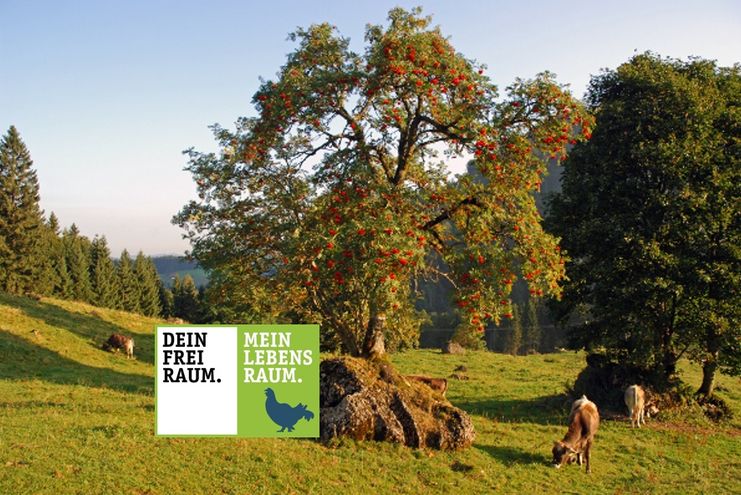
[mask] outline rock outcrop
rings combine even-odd
[[[431,448],[445,450],[455,450],[470,447],[475,437],[473,424],[468,414],[450,404],[443,396],[421,383],[407,380],[388,363],[348,357],[323,360],[320,369],[321,440],[326,442],[336,437],[347,437],[359,440],[387,441],[401,443],[414,448]]]
[[[465,354],[466,351],[464,347],[455,342],[449,341],[442,347],[442,353],[447,354]]]

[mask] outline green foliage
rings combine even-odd
[[[141,295],[139,282],[133,268],[131,259],[127,250],[124,250],[121,254],[118,264],[117,269],[119,293],[118,307],[126,311],[139,313],[141,310]]]
[[[90,273],[93,296],[91,302],[97,306],[113,308],[116,304],[118,297],[118,280],[115,266],[110,256],[110,253],[105,236],[95,237],[92,243]]]
[[[40,238],[39,247],[37,252],[36,261],[38,265],[35,286],[34,290],[37,294],[49,296],[53,295],[55,288],[62,284],[61,276],[54,262],[55,254],[60,248],[61,242],[58,235],[48,223],[43,223],[38,232]]]
[[[189,322],[199,322],[201,318],[201,309],[198,289],[195,285],[193,278],[187,275],[182,280],[177,276],[173,283],[172,292],[174,300],[173,307],[174,316]]]
[[[164,318],[169,318],[174,316],[174,297],[172,292],[164,283],[160,281],[158,285],[159,296],[161,311],[161,316]],[[232,320],[235,321],[240,321],[238,320]]]
[[[140,300],[139,305],[141,314],[148,316],[159,316],[162,309],[160,299],[160,283],[157,271],[150,257],[146,257],[141,250],[138,254],[134,263],[134,270],[137,280],[140,296]]]
[[[585,348],[604,346],[614,360],[660,372],[665,384],[675,372],[677,361],[685,352],[694,359],[709,364],[708,375],[711,379],[718,362],[739,363],[741,297],[739,189],[741,185],[739,154],[741,68],[718,68],[714,62],[696,59],[685,62],[644,54],[592,79],[588,97],[598,121],[590,142],[575,147],[565,166],[562,191],[552,202],[552,227],[573,259],[568,268],[570,281],[565,298],[571,310],[588,309],[589,320],[572,331],[572,344]],[[711,393],[712,380],[700,392]]]
[[[539,318],[539,300],[533,297],[528,299],[526,306],[526,312],[524,316],[523,333],[523,343],[522,354],[527,354],[540,351],[541,345],[541,332]]]
[[[71,282],[71,298],[79,301],[90,302],[93,300],[93,293],[89,270],[90,264],[90,257],[92,248],[91,243],[86,237],[80,235],[79,230],[73,222],[70,228],[64,231],[62,238],[64,249],[66,265]]]
[[[512,304],[512,311],[513,315],[510,325],[505,347],[505,352],[514,355],[518,355],[521,350],[523,337],[522,312],[519,304]]]
[[[37,285],[39,274],[43,266],[42,241],[43,216],[39,206],[39,185],[30,155],[16,128],[11,126],[0,142],[0,290],[18,294],[30,292],[46,292],[45,288],[38,290]]]
[[[274,80],[265,81],[252,99],[260,116],[240,119],[234,132],[215,126],[220,153],[187,152],[200,199],[187,204],[173,220],[186,230],[194,256],[205,269],[218,274],[219,282],[265,318],[293,313],[299,320],[319,322],[348,353],[358,354],[373,315],[386,315],[387,337],[400,347],[416,344],[423,313],[415,308],[414,281],[437,272],[432,252],[446,265],[463,326],[482,333],[486,323],[509,315],[511,286],[520,274],[537,294],[557,295],[564,270],[556,239],[542,230],[533,195],[546,168],[543,158],[564,156],[567,143],[577,141],[590,131],[591,119],[579,104],[546,73],[530,81],[517,80],[502,100],[481,65],[462,57],[420,11],[391,10],[388,26],[368,26],[364,53],[351,52],[348,41],[326,23],[299,30],[290,37],[298,44]],[[464,176],[451,181],[448,165],[454,157],[471,157],[483,181]]]

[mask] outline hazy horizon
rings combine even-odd
[[[465,2],[386,1],[353,5],[337,2],[272,2],[266,5],[243,2],[137,1],[113,4],[98,2],[33,2],[0,0],[0,16],[4,21],[0,41],[0,131],[3,135],[11,124],[16,126],[30,151],[40,182],[42,209],[55,212],[64,227],[74,222],[85,236],[105,235],[115,257],[125,248],[134,253],[141,250],[150,255],[181,255],[189,246],[169,220],[196,193],[181,152],[190,147],[205,151],[216,149],[208,126],[216,122],[228,127],[240,116],[254,115],[250,101],[261,77],[272,78],[294,46],[286,36],[297,27],[325,21],[335,24],[357,52],[362,49],[364,29],[367,23],[385,23],[389,8],[420,5],[462,54],[489,66],[487,72],[502,91],[517,77],[529,78],[546,69],[556,73],[560,83],[569,83],[574,94],[582,98],[591,75],[626,62],[634,53],[648,51],[682,60],[692,55],[715,60],[724,67],[737,63],[741,48],[741,4],[728,1],[706,2],[631,2],[597,6],[589,2]]]

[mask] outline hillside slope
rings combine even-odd
[[[37,301],[0,294],[0,493],[85,494],[268,493],[492,493],[730,493],[741,493],[741,453],[738,422],[717,428],[699,418],[691,422],[651,421],[643,430],[631,430],[625,421],[603,421],[593,452],[593,474],[589,477],[572,465],[557,472],[548,465],[552,442],[563,437],[567,403],[560,394],[566,381],[573,380],[583,363],[583,355],[569,354],[518,357],[481,352],[457,356],[422,350],[393,355],[393,362],[403,372],[448,376],[461,364],[470,380],[451,380],[448,395],[452,402],[472,413],[478,436],[473,448],[451,453],[417,451],[395,445],[341,441],[329,448],[310,440],[187,438],[154,438],[153,357],[153,328],[157,320],[73,302],[46,299]],[[134,336],[137,344],[135,361],[100,350],[100,344],[114,331]],[[741,402],[740,380],[720,377],[720,389],[738,413]],[[688,367],[687,379],[694,383],[700,374]]]

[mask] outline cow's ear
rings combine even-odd
[[[570,446],[566,446],[571,453],[577,453],[577,451],[571,447]]]

